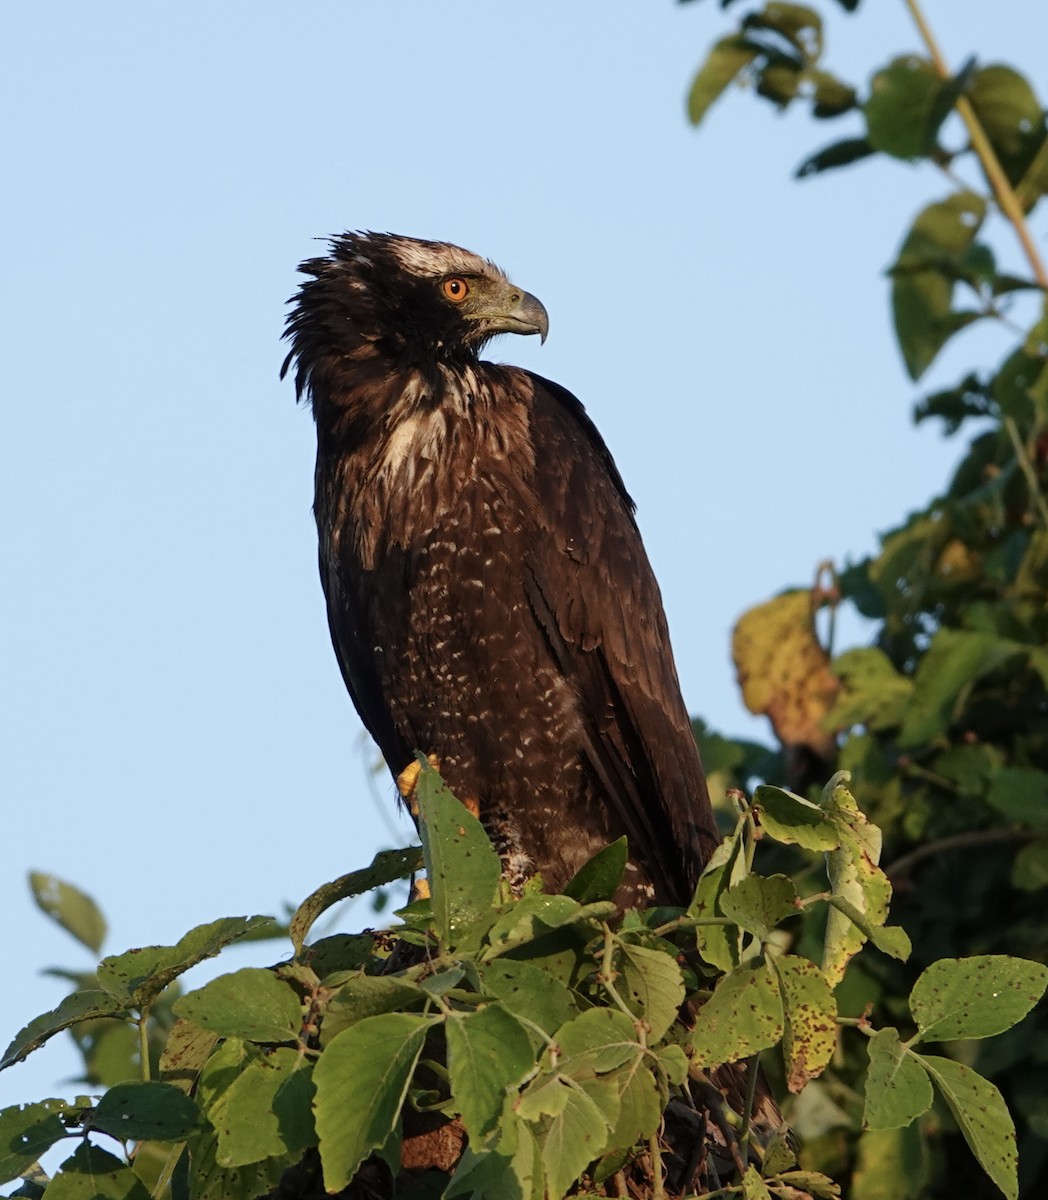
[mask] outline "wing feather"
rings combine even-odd
[[[632,504],[606,446],[578,400],[561,386],[532,374],[535,398],[532,415],[532,441],[541,448],[533,483],[540,510],[550,526],[526,553],[526,587],[535,618],[544,630],[563,673],[577,686],[585,719],[584,754],[626,831],[634,851],[657,879],[669,873],[673,892],[684,904],[718,839],[701,763],[678,682],[661,597],[633,516]]]

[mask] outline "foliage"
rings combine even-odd
[[[725,786],[791,776],[801,791],[813,759],[821,772],[846,767],[883,835],[897,918],[913,940],[914,954],[905,966],[850,969],[837,992],[897,1018],[920,972],[942,955],[1008,953],[1048,960],[1048,930],[1042,917],[1048,876],[1048,335],[1047,276],[1031,221],[1043,216],[1048,188],[1048,133],[1044,108],[1029,82],[1010,66],[971,59],[954,74],[947,68],[916,0],[906,0],[922,46],[873,69],[866,88],[836,78],[825,62],[823,15],[813,7],[774,2],[742,16],[735,31],[718,41],[695,77],[689,113],[698,124],[733,80],[779,109],[805,104],[814,118],[850,127],[846,136],[813,153],[797,170],[802,179],[855,163],[897,160],[939,167],[945,187],[909,224],[889,271],[896,338],[907,373],[920,380],[945,345],[976,322],[994,322],[1015,339],[1009,353],[995,366],[974,369],[917,402],[915,420],[939,419],[949,435],[966,428],[972,437],[951,481],[927,506],[884,535],[879,554],[841,568],[835,581],[793,594],[809,601],[792,615],[783,596],[748,614],[740,625],[754,649],[743,648],[740,679],[768,666],[784,642],[805,643],[807,671],[763,675],[760,706],[774,720],[778,749],[735,744],[701,730]],[[889,1031],[877,1036],[877,1070],[923,1101],[932,1079],[952,1112],[922,1123],[918,1142],[885,1139],[869,1152],[846,1113],[797,1123],[813,1132],[803,1159],[852,1184],[854,1195],[975,1195],[956,1129],[970,1138],[976,1092],[947,1093],[974,1064],[999,1085],[1017,1117],[1025,1194],[1045,1194],[1048,1182],[1048,1016],[1042,1008],[992,1049],[956,1048],[948,1066],[900,1052]],[[877,626],[873,645],[819,656],[810,650],[815,610],[844,601]],[[820,1085],[833,1100],[857,1081],[847,1061],[835,1065]],[[781,709],[803,713],[812,733],[779,721]],[[1025,266],[1015,272],[999,264],[1015,255],[1007,240],[1014,239]],[[827,668],[839,682],[834,694],[825,685]]]
[[[273,969],[242,968],[173,999],[155,1066],[129,1052],[106,1091],[71,1101],[52,1099],[0,1111],[0,1176],[28,1175],[18,1195],[246,1199],[272,1191],[286,1172],[315,1150],[328,1191],[353,1191],[365,1171],[370,1194],[425,1195],[558,1198],[577,1188],[595,1196],[614,1176],[675,1181],[673,1147],[662,1126],[667,1109],[713,1103],[735,1168],[724,1195],[837,1195],[826,1176],[800,1166],[782,1136],[758,1137],[710,1084],[711,1071],[781,1045],[789,1091],[801,1094],[837,1052],[839,1019],[832,984],[868,938],[880,952],[904,960],[910,947],[902,930],[887,926],[887,881],[876,860],[876,836],[838,775],[817,804],[773,787],[759,788],[708,865],[690,908],[619,912],[612,900],[627,860],[624,841],[603,850],[560,895],[546,895],[536,883],[514,897],[499,878],[499,860],[479,823],[447,790],[436,771],[425,765],[416,791],[429,894],[402,910],[403,925],[381,933],[306,942],[311,922],[347,891],[346,880],[378,885],[416,866],[418,851],[384,852],[371,868],[310,897],[292,920],[294,954]],[[868,1047],[867,1125],[878,1130],[904,1127],[929,1110],[936,1090],[954,1110],[978,1159],[1006,1196],[1017,1195],[1014,1131],[998,1090],[968,1066],[917,1050],[922,1043],[993,1036],[1020,1023],[1047,986],[1048,968],[1002,955],[939,962],[921,975],[910,999],[914,1032],[905,1042],[895,1026],[843,1020]],[[2,1062],[9,1066],[64,1029],[102,1020],[145,1028],[188,965],[265,926],[265,918],[231,918],[196,928],[173,947],[153,947],[103,959],[96,976],[17,1035]],[[759,835],[825,856],[824,889],[801,893],[787,876],[751,870]],[[91,901],[75,889],[48,880],[50,914],[87,944],[80,910]],[[49,1181],[34,1165],[42,1153],[71,1138],[77,1146]],[[820,925],[821,965],[797,952],[798,928]],[[84,1054],[92,1093],[100,1082]]]

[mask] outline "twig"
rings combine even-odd
[[[917,864],[944,851],[997,843],[1016,842],[1027,842],[1033,840],[1034,835],[1030,831],[1015,829],[991,829],[961,832],[926,843],[903,855],[884,870],[893,882],[908,875]]]
[[[1048,275],[1030,233],[1021,205],[967,96],[959,96],[956,101],[956,109],[966,127],[972,145],[1003,214],[1013,226],[1036,281],[1043,288],[1048,290]],[[943,80],[950,80],[951,73],[920,7],[919,0],[904,0],[923,40],[937,72]]]
[[[1004,424],[1013,445],[1018,463],[1023,473],[1031,494],[1031,499],[1035,501],[1044,526],[1048,529],[1048,507],[1028,454],[1022,442],[1014,419],[1010,416],[1005,416]]]

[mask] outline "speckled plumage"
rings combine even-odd
[[[580,403],[564,389],[532,373],[479,360],[480,347],[496,332],[545,332],[545,310],[490,263],[456,247],[380,234],[347,234],[333,240],[329,256],[308,260],[287,326],[298,391],[311,400],[318,434],[315,502],[321,573],[334,647],[353,701],[395,775],[420,751],[437,755],[447,784],[462,798],[471,798],[514,876],[540,871],[550,886],[559,889],[596,850],[625,832],[630,843],[630,870],[619,896],[621,903],[685,903],[717,839],[702,770],[677,681],[661,601],[618,471]],[[465,283],[470,297],[456,304],[441,289],[451,279]]]

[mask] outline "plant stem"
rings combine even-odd
[[[1042,288],[1048,290],[1048,275],[1029,231],[1021,205],[968,98],[960,95],[956,102],[956,109],[967,129],[972,147],[978,158],[1002,213],[1013,226],[1035,279]],[[920,7],[919,0],[904,0],[923,40],[937,72],[943,80],[951,79],[951,73]]]
[[[664,1178],[662,1156],[657,1133],[649,1137],[649,1153],[651,1161],[652,1177],[652,1200],[665,1200]]]
[[[1032,840],[1034,835],[1026,830],[1009,828],[966,831],[946,836],[919,846],[901,857],[884,869],[886,874],[893,883],[901,877],[909,875],[915,865],[927,858],[938,856],[943,851],[997,843],[1016,841],[1023,842]]]
[[[142,1081],[148,1083],[151,1079],[148,1030],[148,1021],[150,1009],[147,1005],[140,1012],[138,1025],[140,1063],[140,1070]]]
[[[751,1125],[751,1118],[754,1105],[757,1079],[759,1072],[759,1054],[753,1054],[747,1062],[747,1083],[742,1124],[739,1136],[740,1154],[744,1161],[747,1159]]]
[[[1035,500],[1042,523],[1048,529],[1048,506],[1038,481],[1028,454],[1019,434],[1015,421],[1011,416],[1005,416],[1004,421],[1005,427],[1012,442],[1020,468],[1023,473],[1030,491],[1031,500]]]

